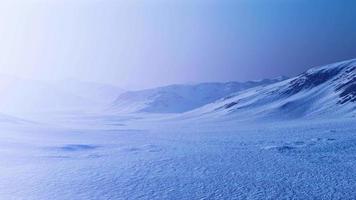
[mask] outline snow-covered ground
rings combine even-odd
[[[57,119],[53,122],[9,125],[6,121],[1,123],[2,129],[0,136],[0,199],[13,200],[23,199],[30,200],[49,199],[53,200],[124,199],[352,199],[356,198],[356,129],[355,118],[324,121],[295,121],[267,123],[206,122],[202,121],[173,120],[157,115],[138,115],[129,117],[119,116],[79,116],[65,117],[73,123],[70,128],[54,124],[61,121]]]
[[[114,94],[124,92],[115,86],[84,82],[66,81],[62,86],[36,81],[8,78],[0,80],[0,89],[2,96],[0,103],[0,200],[57,200],[160,199],[309,199],[356,199],[356,59],[311,69],[293,78],[268,82],[226,83],[211,83],[192,85],[177,85],[141,91],[127,92],[116,98]]]

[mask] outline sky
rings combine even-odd
[[[356,1],[352,0],[75,0],[0,0],[0,73],[41,80],[59,80],[67,78],[114,84],[129,89],[140,89],[170,84],[215,81],[242,81],[273,77],[282,75],[294,76],[311,67],[348,59],[356,58]]]

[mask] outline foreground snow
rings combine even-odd
[[[80,199],[233,199],[352,199],[356,197],[356,125],[353,119],[348,119],[329,121],[296,121],[254,124],[250,123],[238,124],[234,122],[215,123],[195,122],[178,122],[149,119],[151,116],[136,116],[129,119],[124,117],[119,118],[103,117],[94,119],[89,117],[79,120],[71,119],[76,126],[65,127],[48,123],[28,124],[12,126],[4,124],[0,135],[0,199],[24,199],[28,200],[49,199],[53,200]],[[96,120],[96,124],[90,122]],[[112,121],[118,122],[112,125]],[[92,124],[91,128],[86,126]]]

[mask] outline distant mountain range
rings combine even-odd
[[[4,113],[3,120],[8,119],[13,120],[17,118],[10,118],[7,114],[14,116],[22,116],[18,113],[33,113],[72,110],[89,110],[97,107],[102,112],[114,114],[141,113],[175,113],[183,117],[202,117],[206,118],[227,117],[238,120],[251,119],[294,119],[312,117],[323,117],[356,116],[356,59],[313,68],[293,78],[280,77],[273,79],[266,79],[257,81],[239,82],[187,84],[173,85],[137,91],[125,91],[115,86],[103,84],[70,80],[51,82],[36,81],[5,76],[0,76],[0,113]]]
[[[123,113],[143,112],[150,113],[180,113],[192,110],[207,104],[213,102],[230,94],[258,86],[266,85],[284,80],[286,77],[279,77],[275,79],[266,79],[257,81],[239,82],[213,83],[205,83],[185,85],[173,85],[151,89],[136,91],[125,92],[118,97],[109,109],[112,111]]]

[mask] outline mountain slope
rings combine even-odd
[[[237,119],[241,120],[259,118],[272,119],[276,118],[281,119],[294,119],[304,117],[323,117],[352,116],[355,114],[356,106],[356,59],[310,69],[296,77],[277,83],[240,92],[188,113],[188,115],[195,116],[213,117],[222,116],[233,116]]]
[[[215,101],[232,93],[261,85],[265,85],[283,80],[284,76],[276,79],[268,79],[257,81],[251,81],[243,83],[238,82],[216,83],[204,83],[193,85],[173,85],[151,89],[124,93],[119,96],[112,105],[110,109],[119,112],[124,112],[128,113],[133,112],[166,113],[180,113],[185,112]]]

